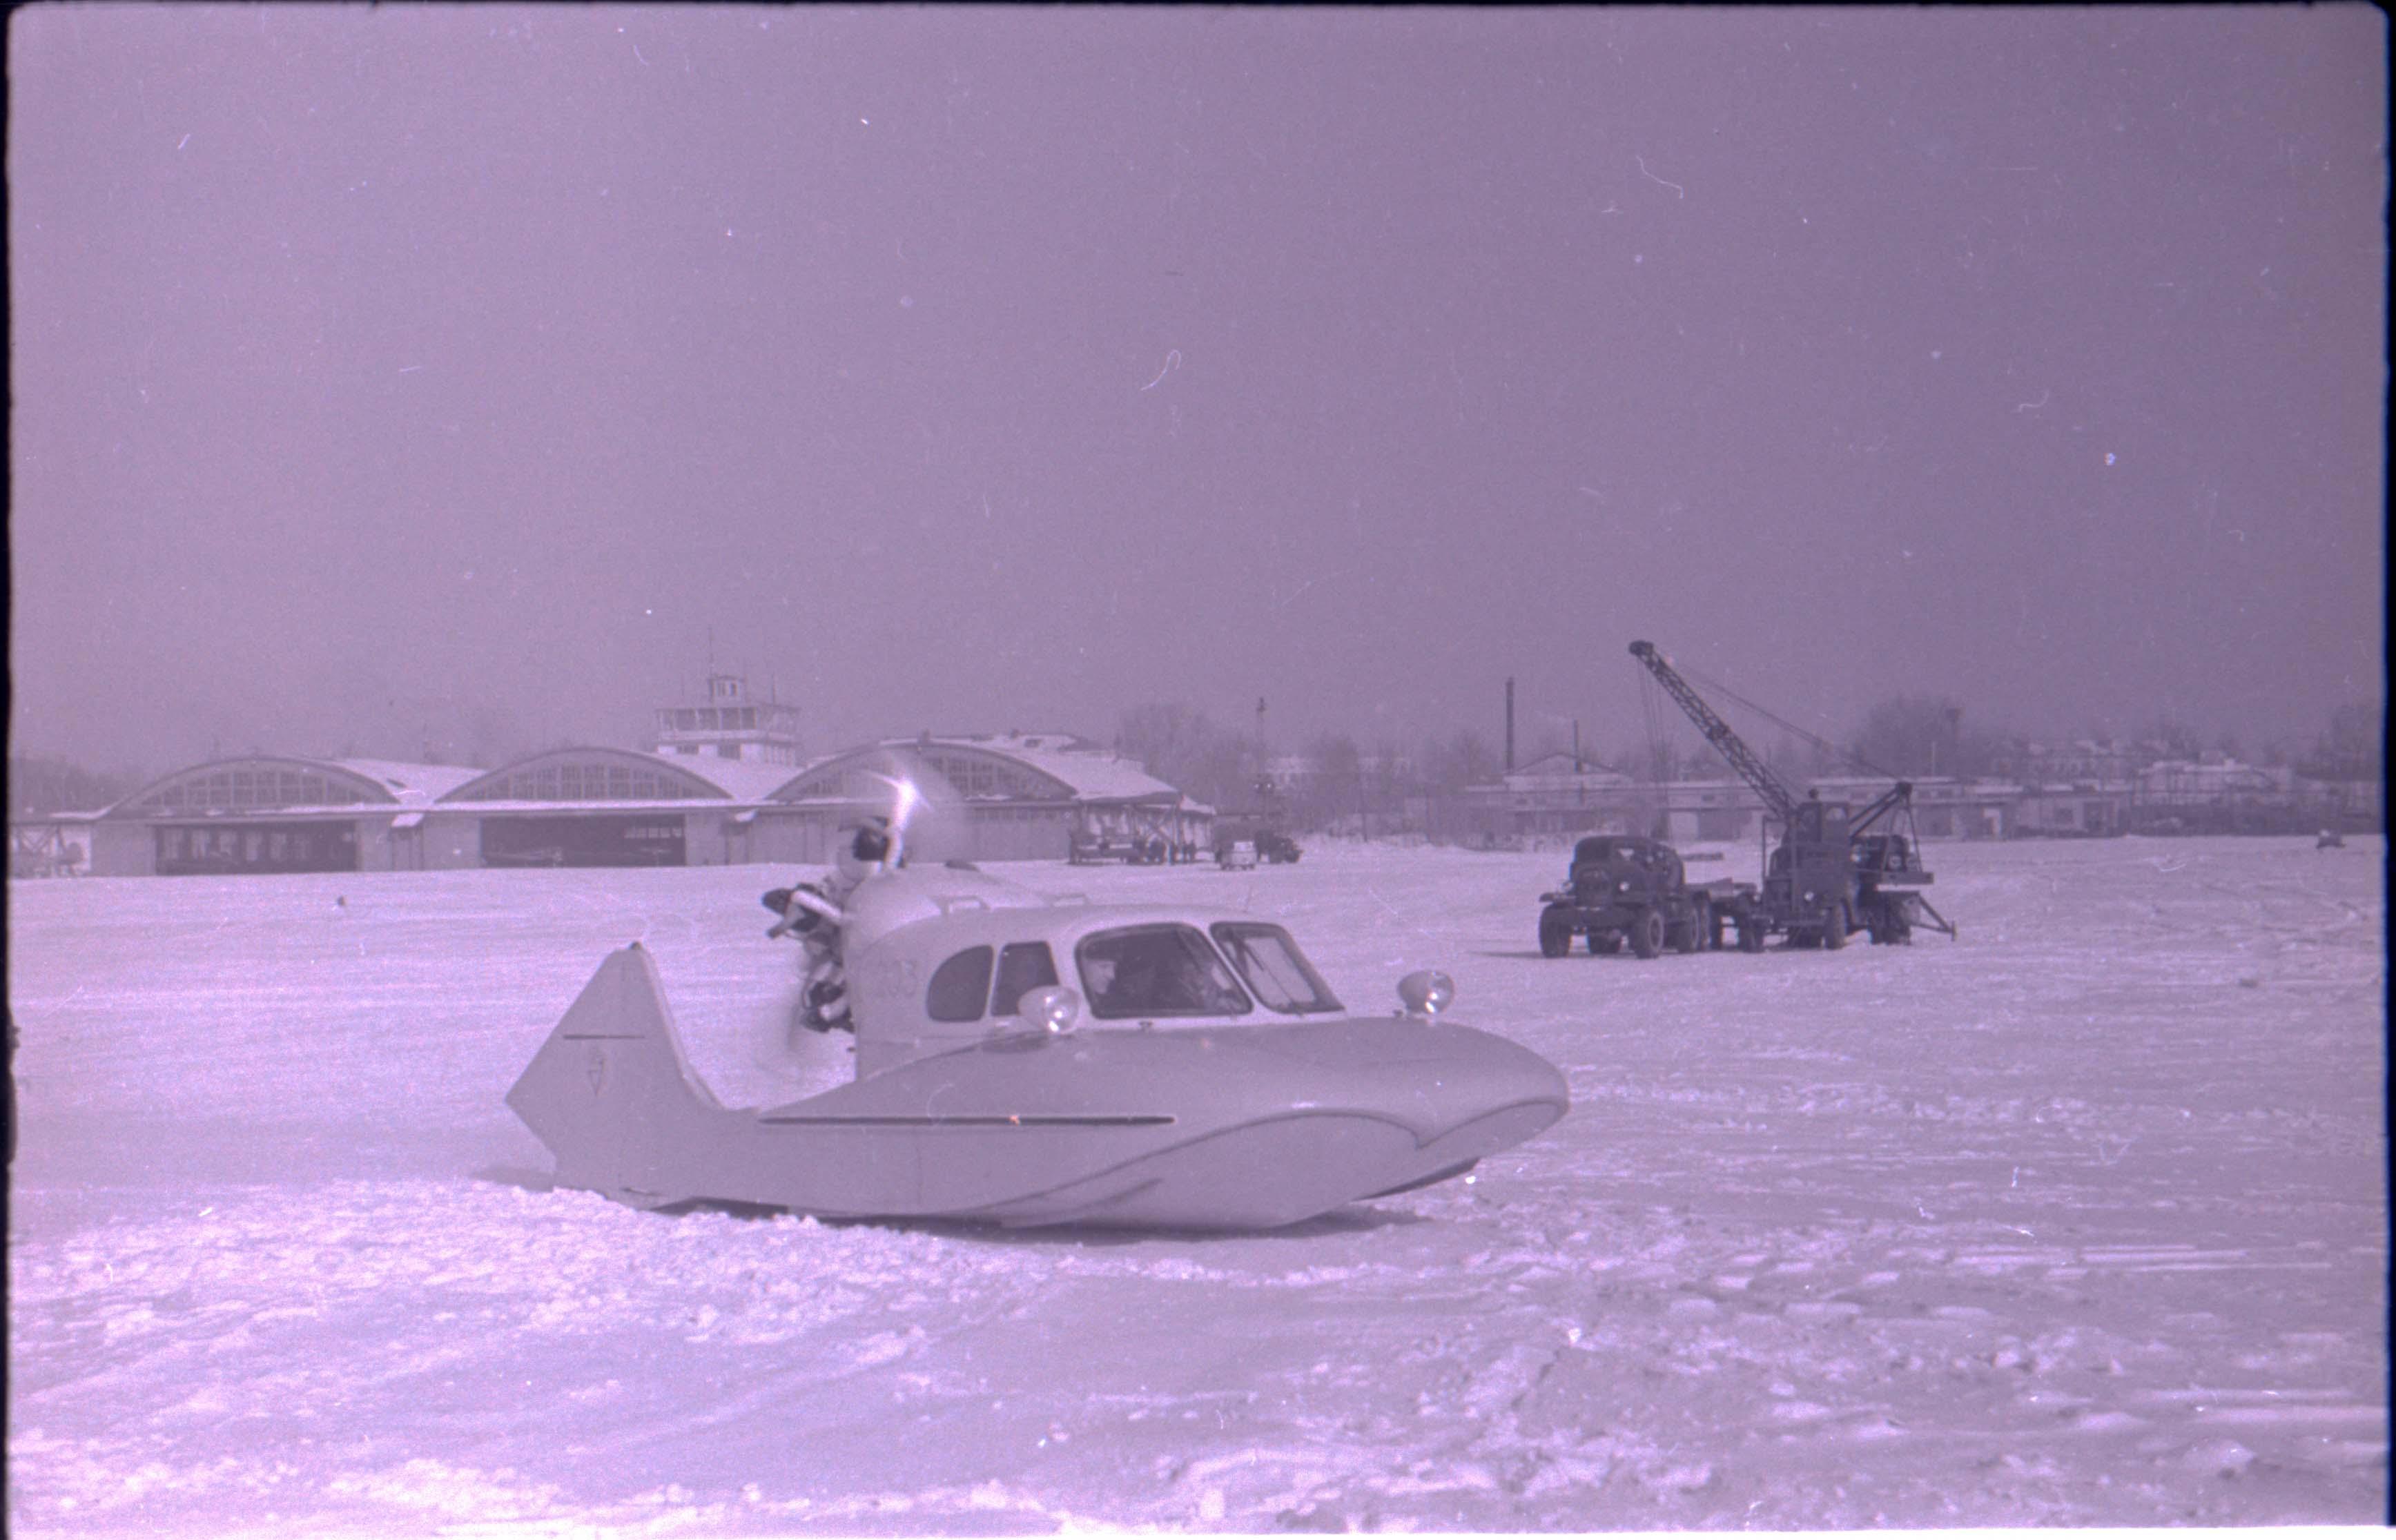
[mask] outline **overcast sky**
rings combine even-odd
[[[1893,692],[1951,694],[1973,723],[2059,734],[2178,717],[2207,730],[2309,739],[2341,701],[2381,698],[2387,36],[2364,7],[2066,10],[164,8],[19,9],[9,24],[13,750],[164,771],[213,750],[383,752],[636,740],[649,708],[697,693],[709,656],[802,707],[812,751],[886,732],[1062,728],[1110,737],[1124,706],[1174,699],[1283,739],[1502,730],[1502,681],[1516,676],[1524,727],[1579,720],[1594,746],[1640,738],[1639,636],[1794,721],[1837,735]]]

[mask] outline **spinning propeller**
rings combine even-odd
[[[937,768],[905,747],[875,750],[845,771],[840,784],[850,795],[840,810],[830,866],[819,874],[767,891],[760,901],[778,917],[767,937],[796,937],[807,950],[784,955],[792,970],[791,984],[752,1027],[750,1058],[782,1081],[823,1086],[846,1077],[850,1039],[810,1025],[810,970],[845,916],[845,901],[859,886],[902,864],[965,856],[970,849],[963,798]]]

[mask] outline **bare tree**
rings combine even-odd
[[[1345,735],[1328,734],[1311,740],[1306,752],[1311,767],[1292,794],[1293,812],[1303,828],[1323,829],[1347,815],[1358,810],[1364,790],[1361,753],[1353,740]]]
[[[1257,799],[1259,746],[1250,737],[1215,723],[1203,712],[1176,702],[1142,704],[1123,712],[1114,741],[1116,751],[1139,763],[1151,775],[1191,796],[1220,808],[1245,807]]]
[[[1497,778],[1502,770],[1496,753],[1477,732],[1464,728],[1444,740],[1434,739],[1427,743],[1422,758],[1422,771],[1429,789],[1444,792],[1458,792],[1467,786],[1486,783]]]
[[[10,757],[7,763],[7,804],[11,815],[45,815],[66,811],[94,811],[112,803],[137,788],[145,777],[131,773],[110,775],[94,772],[62,760],[42,756]]]
[[[2300,767],[2310,778],[2336,781],[2363,781],[2379,779],[2384,772],[2385,706],[2372,703],[2353,703],[2337,708]]]
[[[2200,758],[2203,750],[2203,737],[2196,729],[2183,722],[2168,718],[2160,718],[2140,732],[2140,744],[2150,748],[2163,759],[2194,761]]]
[[[1872,707],[1853,737],[1855,758],[1879,772],[1897,776],[1922,776],[1961,773],[1961,753],[1963,708],[1948,697],[1908,695],[1884,700]]]

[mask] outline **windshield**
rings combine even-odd
[[[1344,1009],[1284,928],[1267,923],[1226,922],[1212,926],[1212,936],[1258,1000],[1272,1011],[1296,1015],[1339,1012]]]
[[[1191,925],[1163,923],[1099,932],[1084,938],[1076,948],[1076,960],[1093,1016],[1103,1019],[1245,1015],[1253,1003],[1204,935]]]

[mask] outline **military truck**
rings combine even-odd
[[[1298,861],[1303,852],[1296,841],[1271,822],[1259,817],[1219,818],[1215,825],[1216,854],[1218,864],[1232,865],[1225,857],[1237,844],[1245,843],[1251,846],[1252,858],[1244,864],[1289,864]]]
[[[1629,835],[1593,835],[1576,843],[1564,888],[1544,894],[1537,935],[1542,954],[1552,959],[1568,954],[1574,936],[1582,936],[1591,954],[1616,954],[1627,944],[1638,958],[1654,958],[1667,948],[1684,952],[1721,947],[1725,926],[1735,927],[1741,950],[1762,950],[1766,932],[1755,909],[1756,888],[1726,879],[1700,883],[1688,883],[1683,858],[1671,845],[1657,840]]]

